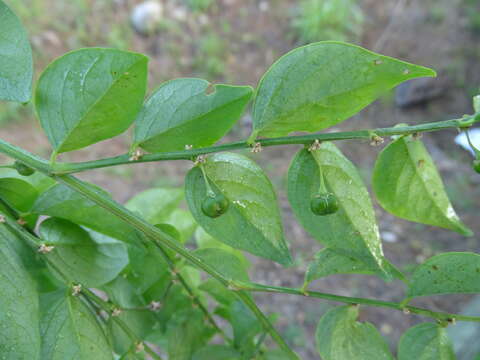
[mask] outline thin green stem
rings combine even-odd
[[[154,242],[155,245],[164,259],[172,273],[183,287],[191,298],[194,304],[196,304],[203,313],[207,320],[226,342],[230,344],[233,342],[218,325],[215,320],[207,309],[196,295],[181,273],[177,272],[175,268],[175,264],[168,253],[165,250],[162,245],[155,241]]]
[[[401,303],[365,298],[352,297],[336,295],[332,294],[293,288],[272,286],[253,283],[235,282],[234,284],[236,288],[246,291],[257,292],[261,292],[278,293],[295,295],[316,298],[349,304],[359,304],[368,306],[390,308],[407,313],[411,313],[432,318],[438,320],[446,321],[453,320],[459,321],[480,322],[480,316],[469,316],[457,314],[453,314],[444,312],[437,312],[422,308],[407,305],[405,306]]]
[[[9,216],[6,214],[5,219],[6,225],[16,233],[20,238],[24,239],[31,248],[35,251],[37,251],[40,244],[41,240],[27,231]],[[107,303],[87,288],[82,287],[81,294],[99,306],[103,310],[107,312],[111,316],[112,305]],[[117,324],[130,338],[135,343],[143,343],[128,326],[127,324],[117,317],[112,316],[112,318]],[[73,282],[52,262],[47,257],[42,258],[53,268],[55,272],[59,274],[66,284],[69,285]],[[147,345],[145,345],[144,349],[154,360],[162,360],[161,356],[157,354]]]
[[[263,148],[272,146],[302,144],[307,145],[317,140],[321,142],[329,141],[350,140],[354,139],[361,140],[370,140],[373,133],[380,137],[398,135],[405,135],[449,129],[467,128],[480,121],[480,116],[475,115],[462,118],[410,126],[405,126],[353,131],[281,137],[277,138],[261,139],[256,140]],[[56,163],[50,171],[55,174],[62,174],[75,173],[88,170],[113,166],[136,163],[153,162],[171,160],[190,160],[198,156],[212,153],[250,148],[251,146],[248,141],[239,141],[211,147],[181,151],[150,154],[143,155],[139,160],[131,160],[129,153],[122,155],[93,161],[74,163]]]

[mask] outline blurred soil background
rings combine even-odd
[[[411,82],[388,94],[353,118],[328,131],[348,130],[392,126],[398,123],[416,124],[459,117],[472,112],[471,97],[480,92],[480,2],[476,0],[228,0],[158,0],[160,7],[150,15],[152,22],[143,22],[143,35],[133,28],[131,18],[134,8],[142,2],[129,0],[6,0],[26,25],[32,41],[37,77],[52,60],[70,50],[91,46],[111,47],[145,53],[150,57],[150,91],[166,80],[178,77],[200,77],[216,83],[245,84],[256,86],[262,75],[277,58],[297,46],[318,40],[347,40],[387,55],[434,68],[439,75],[436,79]],[[296,262],[294,267],[285,270],[269,262],[252,257],[251,279],[259,282],[294,287],[302,286],[304,272],[309,261],[321,246],[303,230],[293,216],[285,195],[287,168],[297,148],[293,146],[266,150],[253,156],[269,174],[278,193],[286,231]],[[386,256],[408,274],[420,263],[436,253],[448,251],[480,251],[478,236],[466,238],[449,231],[407,222],[387,214],[375,204]],[[480,176],[471,170],[471,155],[453,143],[457,131],[445,131],[424,135],[424,139],[444,178],[447,190],[459,215],[476,233],[480,235]],[[318,359],[315,349],[314,331],[321,314],[335,304],[319,300],[283,295],[260,294],[255,296],[264,311],[278,313],[277,326],[303,359]],[[80,177],[106,188],[123,203],[139,191],[156,186],[182,187],[185,173],[191,166],[190,162],[177,161],[118,167],[81,173]],[[0,102],[0,137],[44,157],[49,158],[51,149],[35,117],[32,106]],[[400,301],[405,288],[401,282],[386,283],[372,276],[342,276],[313,281],[311,288],[319,291]],[[423,319],[391,310],[363,307],[360,318],[374,323],[389,340],[393,350],[401,333]],[[115,139],[61,156],[60,161],[83,161],[121,154],[128,151],[132,134],[128,133]],[[358,166],[368,186],[375,157],[382,147],[371,147],[369,142],[337,143],[349,158]],[[459,312],[470,304],[470,310],[480,316],[480,304],[472,308],[470,296],[445,296],[414,300],[413,304],[440,311]],[[250,134],[251,120],[248,112],[223,142],[246,138]]]

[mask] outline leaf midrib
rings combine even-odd
[[[86,110],[85,115],[80,118],[76,123],[74,127],[69,130],[64,137],[63,141],[60,143],[55,151],[58,153],[62,148],[69,138],[75,131],[83,121],[84,119],[88,117],[91,112],[107,95],[116,84],[125,77],[125,72],[128,72],[140,62],[145,59],[141,57],[134,62],[126,69],[122,73],[122,75],[115,79],[105,92]],[[63,91],[62,93],[62,100],[63,98]],[[100,55],[103,56],[104,54]],[[63,104],[63,99],[62,102]]]

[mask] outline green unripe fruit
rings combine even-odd
[[[222,215],[228,210],[229,206],[229,201],[222,194],[218,194],[213,196],[208,196],[203,200],[202,205],[202,212],[207,216],[212,218],[216,218]]]
[[[312,197],[310,205],[313,213],[317,215],[323,216],[333,214],[337,212],[339,208],[338,201],[336,197],[333,193],[321,193]]]
[[[477,159],[473,161],[473,166],[474,170],[478,173],[480,173],[480,159]]]
[[[36,171],[30,167],[19,161],[15,161],[14,163],[14,167],[20,175],[25,176],[29,176],[31,175]]]

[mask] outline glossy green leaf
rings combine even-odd
[[[440,294],[471,293],[480,293],[480,255],[473,253],[449,252],[451,253],[445,253],[432,257],[416,268],[410,281],[407,296],[409,298],[431,295]]]
[[[263,136],[267,137],[284,136],[294,131],[304,131],[313,132],[330,127],[354,115],[375,100],[382,94],[404,81],[414,78],[437,75],[433,70],[401,61],[374,53],[355,45],[330,41],[325,41],[312,44],[295,49],[280,58],[264,75],[259,85],[253,109],[254,136]]]
[[[242,359],[241,354],[237,352],[234,348],[223,345],[209,345],[196,351],[192,359],[195,360],[238,360]]]
[[[92,311],[79,297],[71,295],[70,291],[64,289],[57,292],[44,295],[41,300],[42,307],[43,311],[41,324],[42,346],[42,359],[57,360],[73,359],[77,360],[113,360],[113,356],[106,337],[97,319]]]
[[[0,199],[6,202],[10,206],[20,212],[28,212],[32,207],[35,201],[38,196],[38,191],[29,183],[23,180],[16,178],[0,178]]]
[[[55,152],[60,153],[79,149],[89,145],[115,136],[125,131],[134,120],[142,105],[146,90],[147,72],[147,65],[148,59],[144,55],[112,49],[88,48],[74,51],[62,56],[49,65],[39,78],[35,96],[36,109],[42,125]]]
[[[378,267],[373,266],[369,266],[356,257],[350,256],[346,253],[342,253],[342,251],[330,248],[324,248],[316,254],[314,260],[309,263],[304,282],[309,283],[314,280],[320,278],[335,274],[374,274],[378,271]]]
[[[179,208],[180,204],[184,198],[183,189],[175,188],[153,188],[140,193],[136,195],[127,202],[125,206],[130,210],[138,214],[152,224],[156,225],[161,223],[170,225],[176,228],[180,235],[180,240],[183,244],[192,237],[193,233],[198,226],[189,211]]]
[[[33,68],[32,53],[27,33],[17,17],[7,6],[2,0],[0,0],[0,100],[14,101],[23,103],[29,101],[31,97],[32,87]]]
[[[49,177],[37,171],[33,175],[29,176],[23,176],[18,173],[15,169],[7,168],[0,168],[0,178],[14,178],[22,180],[27,182],[33,186],[37,190],[39,194],[42,193],[52,186],[56,184],[56,181]]]
[[[194,149],[212,145],[224,136],[238,120],[252,95],[253,88],[246,86],[212,85],[212,92],[209,92],[211,84],[207,81],[201,79],[187,78],[182,78],[169,81],[161,85],[146,102],[135,122],[135,144],[150,152],[162,152],[184,150],[186,145],[192,145]]]
[[[195,238],[198,248],[202,249],[207,248],[215,248],[223,250],[235,256],[241,262],[244,269],[248,269],[250,267],[250,263],[243,253],[239,250],[235,249],[228,245],[217,240],[210,235],[202,228],[198,227],[195,232]]]
[[[348,258],[341,260],[343,270],[339,273],[345,273],[344,268],[349,258],[353,258],[362,271],[366,269],[377,269],[377,273],[384,274],[389,264],[384,258],[374,211],[369,194],[356,168],[332,143],[324,143],[319,150],[311,152],[305,149],[301,150],[292,161],[288,174],[288,198],[295,215],[302,225],[314,238],[327,247]],[[314,215],[310,207],[310,200],[318,192],[320,184],[320,168],[323,175],[326,188],[336,196],[339,204],[339,209],[336,213],[325,216]],[[333,268],[326,272],[332,272]]]
[[[249,281],[248,275],[244,266],[237,257],[226,251],[221,249],[213,248],[203,248],[203,249],[194,250],[194,254],[204,262],[214,268],[226,278],[232,280]]]
[[[291,264],[291,259],[287,245],[284,238],[280,214],[276,197],[271,183],[260,167],[250,159],[241,155],[232,153],[218,153],[208,158],[203,166],[209,182],[216,192],[224,195],[229,201],[229,210],[224,214],[216,218],[210,218],[201,211],[202,203],[207,195],[206,185],[200,167],[195,167],[188,172],[186,180],[186,196],[188,205],[195,219],[210,235],[232,247],[244,250],[256,255],[287,265]]]
[[[68,220],[114,238],[120,240],[134,243],[139,240],[139,234],[133,229],[120,219],[66,186],[61,183],[50,188],[39,196],[32,209],[33,212],[43,215],[47,215]]]
[[[456,359],[450,339],[449,339],[445,328],[433,323],[422,323],[407,330],[402,336],[399,342],[398,349],[398,360],[409,360],[413,359],[424,360],[454,360]]]
[[[124,205],[130,210],[136,213],[152,224],[156,224],[165,222],[165,220],[175,208],[179,205],[183,198],[183,189],[179,188],[152,188],[135,195]]]
[[[378,331],[372,324],[357,322],[358,314],[358,306],[342,306],[332,309],[323,315],[318,324],[316,332],[316,339],[317,349],[323,360],[392,360],[394,359],[389,350],[388,345],[385,340]]]
[[[49,218],[41,223],[40,228],[40,235],[45,243],[55,247],[51,253],[47,254],[48,260],[54,263],[68,278],[85,286],[92,287],[96,287],[104,284],[114,279],[128,263],[128,252],[125,244],[119,241],[92,231],[89,232],[77,225],[67,220],[56,218]]]
[[[180,242],[184,243],[191,239],[195,231],[198,226],[195,220],[190,212],[181,208],[177,208],[166,217],[163,222],[176,228],[180,235]]]
[[[0,282],[1,286],[0,299],[0,355],[4,358],[10,360],[21,360],[25,359],[40,360],[40,353],[39,313],[38,296],[35,284],[25,267],[19,255],[16,243],[22,241],[8,230],[5,225],[0,225]]]
[[[408,136],[400,138],[389,144],[381,153],[376,161],[373,178],[373,188],[380,205],[386,210],[396,216],[412,221],[454,230],[469,237],[474,234],[460,220],[456,214],[447,196],[440,176],[429,153],[421,141]]]

